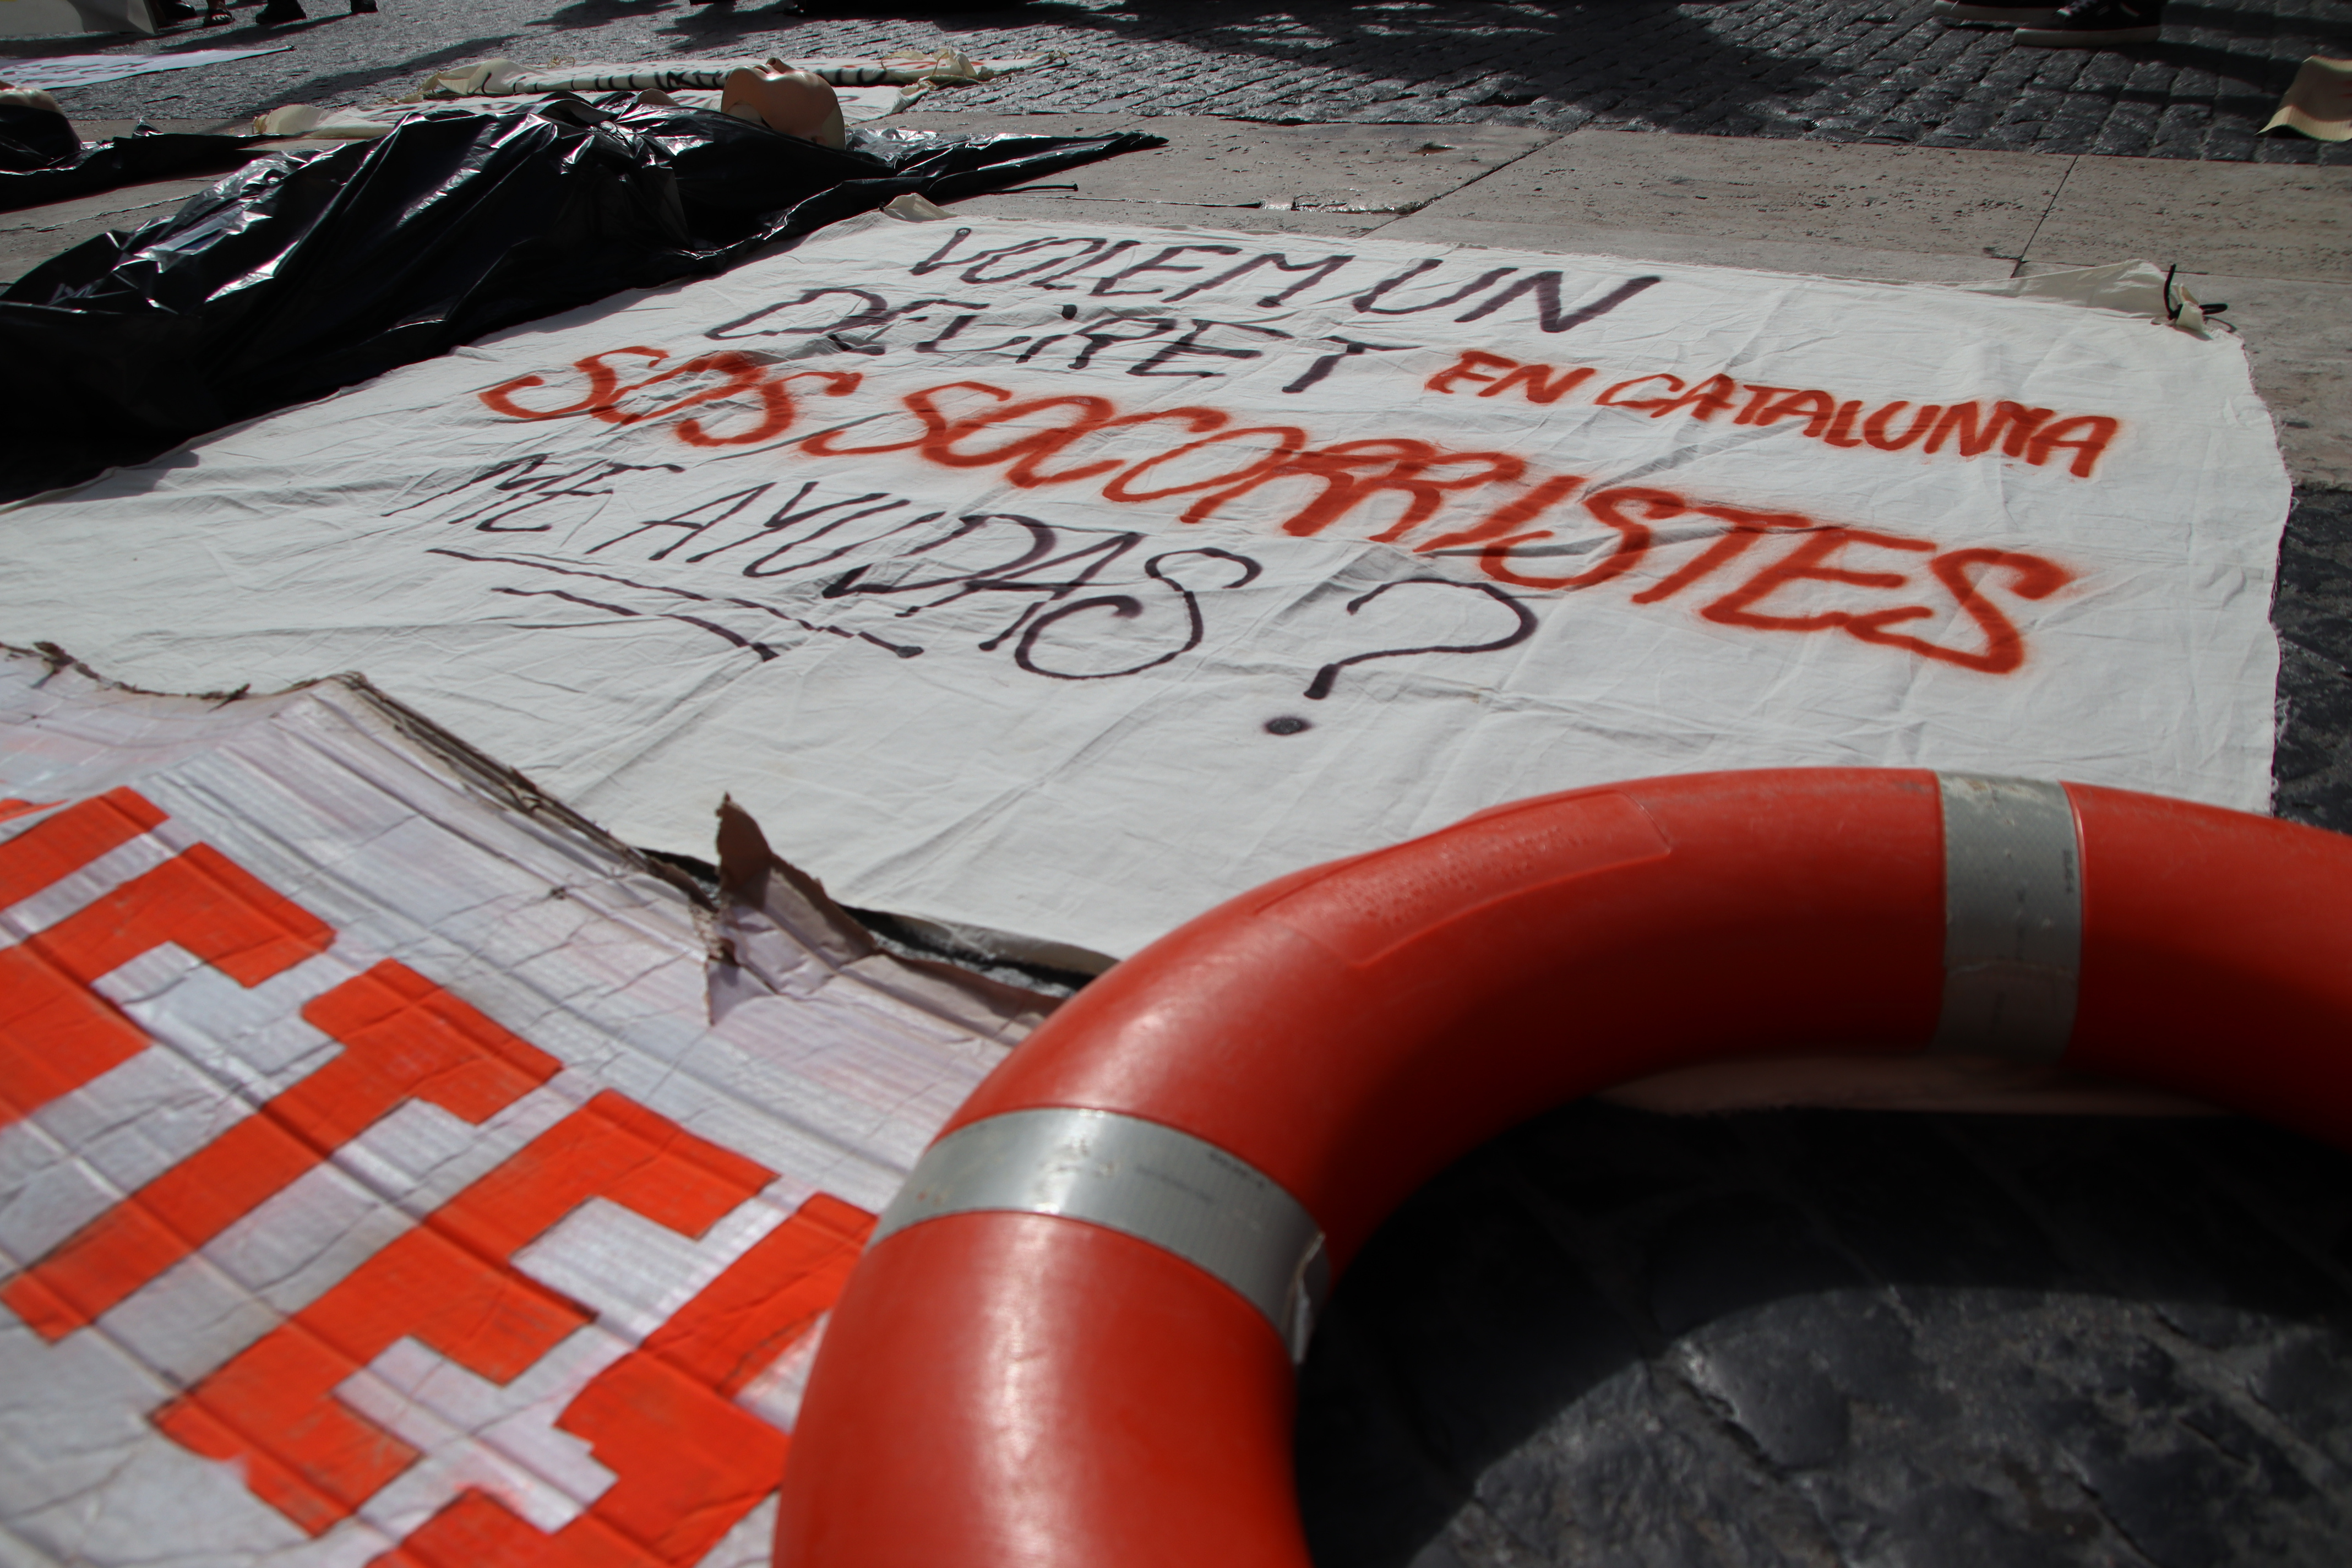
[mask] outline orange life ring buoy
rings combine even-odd
[[[1306,1567],[1289,1458],[1294,1364],[1328,1279],[1413,1188],[1479,1142],[1538,1110],[1630,1079],[1721,1057],[1939,1050],[2052,1059],[2184,1092],[2341,1142],[2352,1142],[2352,839],[2263,817],[2116,790],[1907,771],[1794,770],[1658,778],[1499,807],[1417,841],[1285,878],[1221,906],[1113,970],[1064,1006],[981,1086],[917,1165],[836,1306],[803,1405],[778,1526],[784,1568]]]

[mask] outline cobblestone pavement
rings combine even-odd
[[[2272,616],[2281,640],[2278,738],[2273,764],[2273,812],[2281,816],[2340,832],[2352,831],[2352,492],[2308,487],[2296,495],[2282,543],[2279,583]]]
[[[1590,1102],[1552,1112],[1484,1147],[1417,1194],[1377,1235],[1336,1296],[1302,1374],[1298,1451],[1301,1500],[1318,1568],[1776,1568],[1840,1563],[1902,1568],[2217,1568],[2234,1563],[2335,1568],[2352,1542],[2352,1161],[2251,1121],[1801,1111],[1667,1119]]]
[[[1586,3],[1316,4],[1308,0],[1060,0],[980,9],[812,0],[808,10],[656,0],[582,0],[556,7],[511,0],[385,0],[380,16],[345,16],[341,0],[309,0],[310,24],[270,32],[247,25],[108,46],[93,38],[0,43],[0,56],[291,43],[289,54],[86,89],[66,95],[69,110],[89,118],[226,119],[291,102],[361,104],[397,94],[434,68],[498,53],[528,64],[742,53],[851,54],[951,43],[974,55],[1060,51],[1061,65],[934,100],[932,107],[1208,115],[1291,121],[1479,121],[1570,129],[1589,125],[1728,135],[1885,141],[1962,148],[2304,163],[2352,163],[2352,145],[2256,134],[2305,54],[2352,55],[2352,0],[2170,0],[2162,42],[2096,53],[2013,48],[2004,30],[1946,25],[1930,18],[1928,0],[1590,0]]]

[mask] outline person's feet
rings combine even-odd
[[[2000,0],[1936,0],[1931,13],[1945,22],[1981,22],[2020,26],[2049,26],[2058,19],[2059,8],[2048,0],[2029,0],[2025,3],[2003,3]]]
[[[377,14],[379,9],[377,0],[350,0],[350,14],[354,15],[371,15]]]
[[[265,26],[284,25],[307,20],[307,16],[297,0],[270,0],[255,19],[256,25]]]
[[[2096,48],[2124,44],[2155,42],[2159,37],[2163,0],[2070,0],[2049,27],[2021,26],[2012,37],[2012,43],[2029,47]]]

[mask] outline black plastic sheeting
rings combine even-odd
[[[0,170],[12,172],[50,169],[75,162],[82,153],[82,143],[64,114],[26,103],[0,103]]]
[[[832,150],[705,110],[593,106],[568,96],[494,115],[450,110],[415,118],[383,138],[314,154],[272,154],[191,199],[174,216],[128,234],[104,235],[50,259],[0,293],[0,363],[38,369],[0,379],[0,500],[16,500],[153,457],[194,436],[320,395],[496,331],[625,290],[724,270],[762,247],[916,192],[940,202],[1017,184],[1101,157],[1163,143],[1134,132],[1087,138],[852,131],[849,150]]]
[[[0,103],[0,211],[15,211],[163,178],[226,169],[258,154],[247,137],[143,132],[86,147],[65,115],[29,105]]]

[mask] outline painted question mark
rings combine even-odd
[[[1423,653],[1477,653],[1508,648],[1531,637],[1537,625],[1534,614],[1517,599],[1490,584],[1462,582],[1446,577],[1414,577],[1386,583],[1347,603],[1345,612],[1353,616],[1366,605],[1391,589],[1412,584],[1433,584],[1483,594],[1507,607],[1515,618],[1515,626],[1507,635],[1493,640],[1473,644],[1432,645],[1367,651],[1326,664],[1318,669],[1304,694],[1309,700],[1321,700],[1329,695],[1341,668],[1370,660]],[[1269,727],[1271,732],[1286,733],[1297,731]]]

